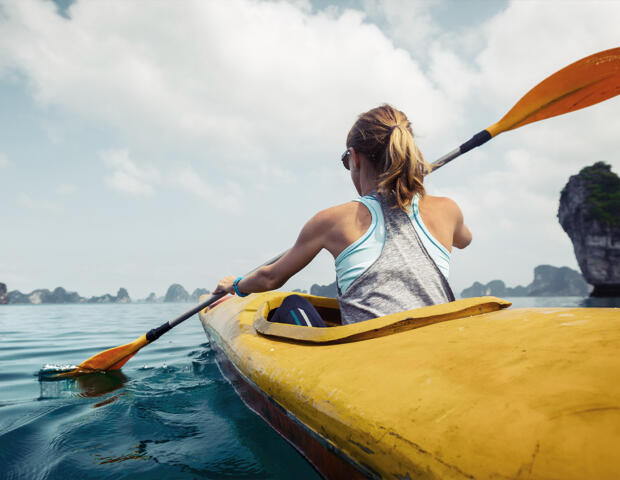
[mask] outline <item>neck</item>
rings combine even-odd
[[[366,171],[362,170],[360,178],[360,184],[361,196],[367,195],[374,191],[378,189],[378,178],[377,174],[373,171]]]

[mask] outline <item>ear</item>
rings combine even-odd
[[[361,161],[359,153],[352,147],[350,147],[351,155],[351,159],[355,168],[355,169],[359,170],[360,168],[360,163]]]

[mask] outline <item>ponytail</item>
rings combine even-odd
[[[378,193],[385,196],[394,195],[395,207],[409,213],[413,198],[416,194],[423,198],[425,191],[423,183],[424,176],[431,171],[431,167],[423,158],[414,141],[411,125],[404,113],[386,104],[361,114],[347,136],[347,147],[352,147],[357,151],[366,155],[370,161],[374,165],[378,175]]]

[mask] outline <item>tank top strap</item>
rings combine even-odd
[[[356,198],[351,201],[361,203],[367,207],[370,212],[372,217],[372,221],[375,222],[377,217],[378,209],[380,209],[380,205],[377,200],[373,195],[368,195]]]
[[[365,233],[357,240],[348,246],[339,254],[335,260],[335,264],[337,284],[339,293],[343,293],[347,291],[350,284],[368,268],[379,256],[383,248],[385,233],[384,219],[381,205],[375,196],[371,195],[367,195],[353,200],[366,206],[371,214],[371,224]]]
[[[428,228],[425,224],[419,211],[419,195],[415,195],[412,202],[412,207],[409,216],[414,227],[424,246],[447,279],[449,275],[449,271],[451,254],[430,232]]]

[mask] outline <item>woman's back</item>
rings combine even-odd
[[[425,233],[418,233],[415,223],[418,219],[399,208],[394,208],[395,201],[392,195],[384,195],[376,194],[361,199],[371,212],[372,219],[370,228],[361,238],[343,251],[336,260],[337,281],[339,286],[338,297],[343,323],[353,323],[405,310],[452,301],[454,297],[445,276],[423,242],[422,237]],[[431,243],[430,248],[438,248]]]
[[[452,252],[452,247],[463,248],[471,242],[471,234],[463,222],[463,216],[457,204],[452,200],[446,197],[439,197],[426,194],[418,202],[420,216],[423,223],[427,228],[431,236],[439,242],[448,252]],[[324,210],[321,214],[331,219],[330,223],[332,228],[325,247],[336,259],[346,249],[364,236],[372,224],[372,215],[368,208],[362,202],[353,201]]]

